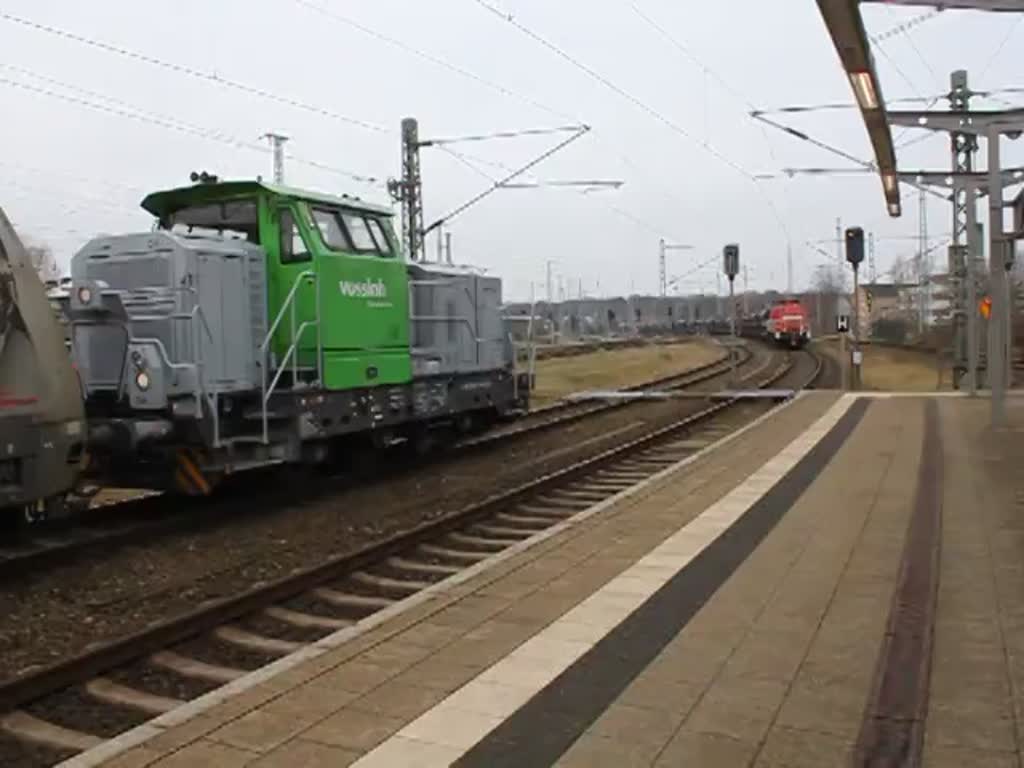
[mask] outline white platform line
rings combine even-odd
[[[804,457],[832,429],[857,398],[844,395],[810,427],[751,476],[606,585],[544,629],[353,764],[353,768],[388,768],[407,764],[427,768],[450,765],[493,730],[615,628],[735,522]]]

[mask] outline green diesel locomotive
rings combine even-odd
[[[97,237],[75,254],[67,308],[73,358],[80,372],[89,426],[90,473],[99,483],[173,487],[191,494],[207,494],[225,474],[274,462],[326,462],[348,447],[428,440],[441,427],[449,433],[474,429],[527,408],[529,378],[516,370],[514,347],[502,313],[501,280],[466,268],[406,261],[395,239],[390,209],[347,196],[337,197],[255,181],[224,181],[204,177],[198,184],[149,194],[141,205],[158,220],[153,232]]]

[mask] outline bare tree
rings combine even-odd
[[[908,257],[897,257],[889,271],[890,278],[895,283],[905,283],[912,282],[915,274],[913,259]]]
[[[838,313],[840,295],[844,293],[843,284],[843,275],[837,267],[823,264],[816,268],[812,281],[812,287],[815,295],[813,313],[817,323],[817,333],[820,334],[831,331],[833,322]]]

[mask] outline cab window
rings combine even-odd
[[[303,239],[291,210],[285,209],[280,212],[280,260],[282,264],[309,261],[312,257]]]
[[[313,208],[312,214],[314,222],[320,233],[321,238],[326,246],[332,251],[345,251],[352,249],[345,232],[338,220],[338,212],[323,208]]]
[[[377,245],[364,218],[357,214],[347,213],[343,212],[341,215],[355,250],[360,251],[378,251]]]
[[[377,244],[379,251],[384,255],[392,255],[393,249],[390,240],[385,229],[377,219],[367,217],[366,222]]]

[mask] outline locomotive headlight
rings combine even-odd
[[[78,290],[77,294],[79,302],[82,304],[90,304],[92,297],[92,293],[91,289],[87,286],[81,286]]]
[[[150,378],[147,372],[143,370],[137,372],[135,379],[135,383],[139,390],[146,391],[150,386]]]

